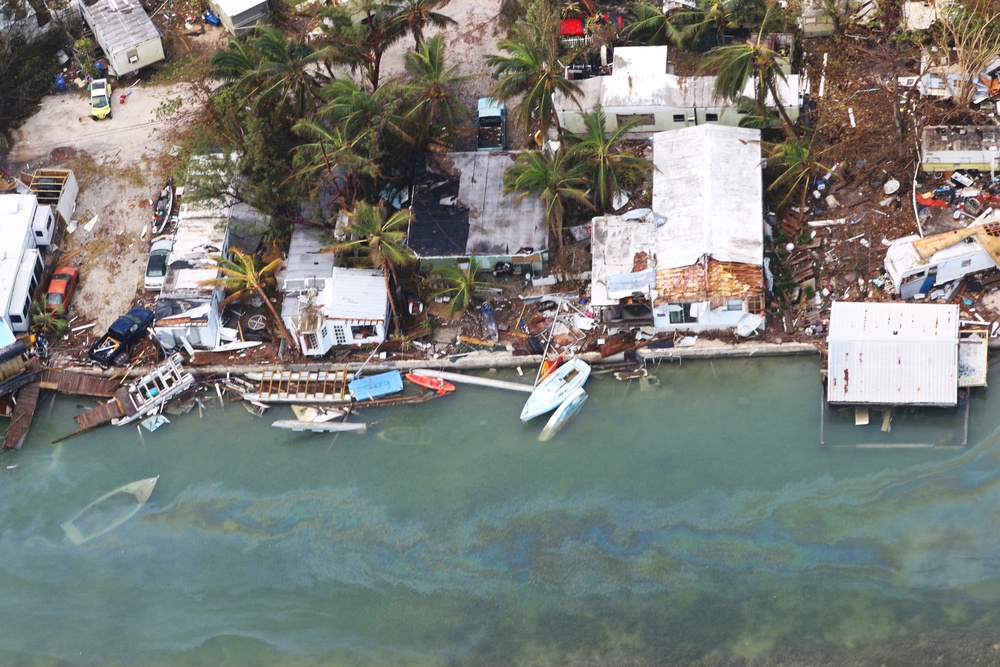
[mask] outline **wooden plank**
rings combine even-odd
[[[17,395],[17,403],[12,414],[11,421],[4,438],[3,449],[20,449],[28,433],[38,401],[40,390],[37,382],[33,382],[20,390]]]

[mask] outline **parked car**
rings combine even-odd
[[[164,235],[153,239],[149,256],[147,262],[144,281],[144,288],[148,291],[160,291],[163,286],[171,252],[174,244],[173,235]]]
[[[104,78],[92,80],[90,88],[90,92],[92,111],[92,117],[96,120],[113,117],[113,112],[111,106],[111,84]]]
[[[93,344],[89,351],[89,358],[106,370],[110,365],[121,366],[127,364],[131,349],[148,330],[154,319],[154,313],[148,309],[140,306],[135,306],[126,314],[115,320],[104,335]]]
[[[47,289],[47,300],[46,311],[53,312],[61,306],[64,315],[66,314],[78,283],[78,270],[71,266],[59,266],[54,272]]]

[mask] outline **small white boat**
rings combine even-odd
[[[527,400],[519,418],[524,422],[553,410],[560,406],[575,390],[583,386],[590,374],[592,367],[580,358],[573,358],[558,367],[537,385]]]
[[[581,386],[567,397],[565,401],[555,410],[543,429],[539,437],[539,441],[548,441],[558,433],[562,428],[576,413],[588,398],[587,392]]]
[[[303,405],[293,404],[291,407],[298,421],[307,422],[328,422],[338,417],[342,417],[346,414],[346,410],[337,408],[333,408],[320,405]]]
[[[156,476],[127,484],[102,496],[88,505],[70,520],[61,525],[71,542],[77,545],[85,543],[114,529],[136,514],[149,498],[160,476]]]
[[[273,427],[295,431],[326,432],[348,432],[365,433],[367,429],[367,423],[361,422],[311,422],[295,420],[279,420],[272,423]]]

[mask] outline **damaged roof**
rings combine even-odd
[[[655,258],[649,255],[656,243],[656,222],[652,215],[646,216],[629,215],[620,216],[604,216],[594,218],[592,222],[592,262],[591,301],[594,306],[606,306],[618,304],[619,300],[635,292],[645,293],[655,285]],[[622,278],[634,277],[630,282]]]
[[[827,402],[878,405],[926,405],[951,406],[957,403],[959,323],[959,306],[953,305],[895,302],[861,303],[833,302],[831,309],[828,342],[829,353],[827,387]]]
[[[147,41],[160,38],[160,33],[141,5],[137,0],[98,0],[89,4],[85,2],[81,3],[92,28],[100,35],[110,55],[125,49],[132,48]]]
[[[503,193],[503,176],[514,163],[517,152],[480,151],[442,154],[427,154],[425,172],[418,175],[415,182],[408,245],[420,257],[468,257],[474,253],[480,256],[501,256],[537,252],[548,248],[544,219],[544,206],[537,196],[531,194],[520,199],[516,193]]]
[[[760,266],[730,262],[721,262],[708,257],[704,262],[689,266],[656,271],[657,298],[654,305],[715,300],[743,299],[761,294],[763,287],[763,272]]]
[[[654,163],[652,209],[667,218],[666,233],[658,234],[656,250],[658,270],[691,266],[707,255],[721,262],[736,262],[760,266],[763,262],[763,188],[761,176],[760,130],[708,124],[653,134],[653,159]]]

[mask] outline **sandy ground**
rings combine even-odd
[[[120,91],[114,89],[112,99],[113,118],[95,122],[91,117],[87,90],[76,90],[44,98],[38,112],[15,133],[15,145],[8,163],[11,170],[31,172],[40,167],[73,168],[80,187],[74,218],[78,225],[74,232],[66,234],[62,246],[62,261],[81,268],[81,282],[68,315],[79,318],[74,324],[96,320],[95,332],[101,331],[132,304],[142,285],[150,233],[142,234],[152,220],[151,204],[176,162],[168,154],[176,133],[182,130],[193,106],[192,89],[189,85],[151,86],[140,83],[130,91],[125,104],[120,103]],[[92,230],[85,228],[93,220]]]

